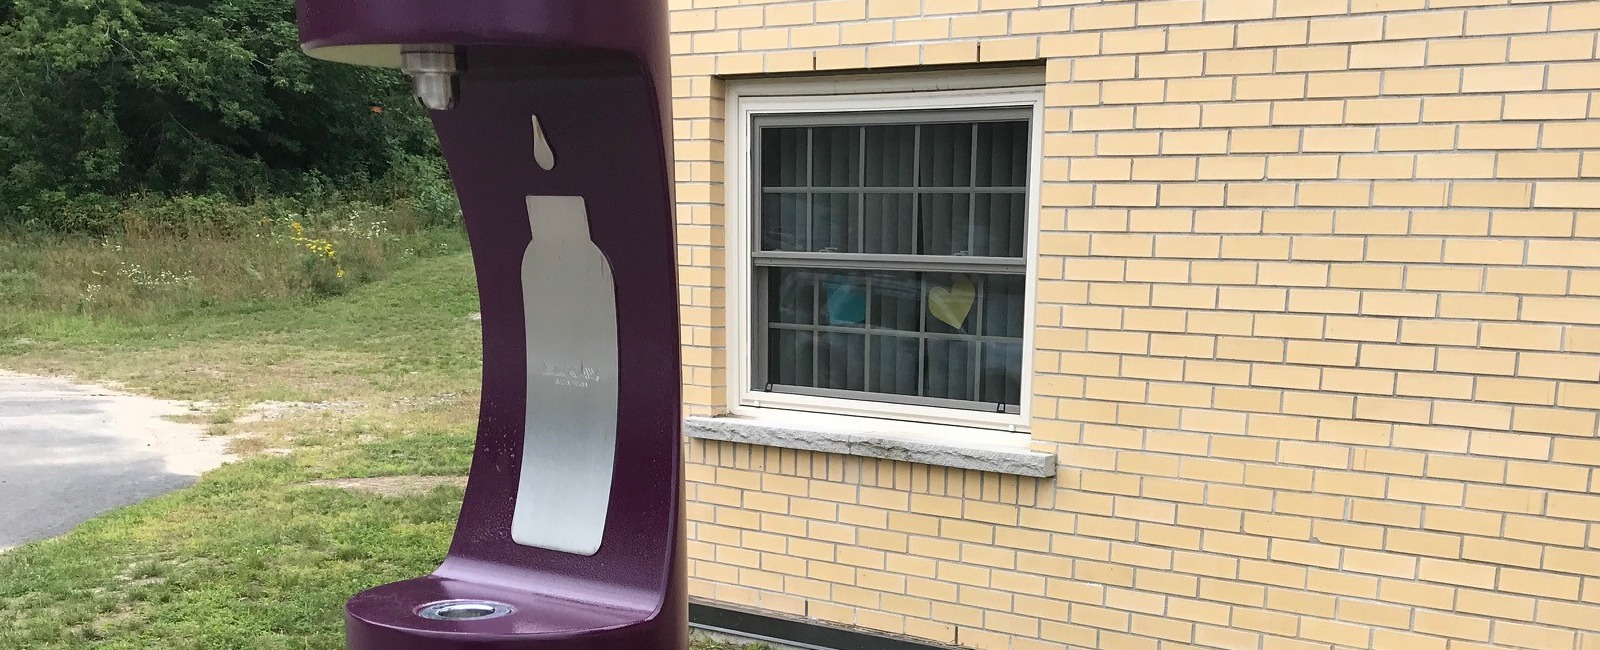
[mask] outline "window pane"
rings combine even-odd
[[[802,193],[787,192],[763,194],[761,214],[762,234],[761,249],[772,251],[806,251],[810,243],[807,235],[807,224],[809,195]]]
[[[812,185],[816,187],[851,187],[860,185],[860,127],[827,127],[812,129]]]
[[[815,274],[782,268],[776,268],[767,271],[772,277],[772,289],[768,301],[768,317],[771,322],[798,324],[816,324],[817,311],[815,307],[817,290]]]
[[[860,252],[860,221],[857,212],[859,197],[855,193],[814,193],[811,198],[812,211],[810,244],[806,250],[821,252]]]
[[[769,334],[769,365],[771,369],[769,383],[794,386],[814,386],[814,335],[812,331],[776,329]]]
[[[975,353],[978,347],[970,341],[943,339],[929,339],[924,342],[927,347],[924,380],[924,394],[929,397],[945,399],[976,401]]]
[[[899,272],[874,272],[871,323],[872,328],[910,332],[921,332],[924,289],[919,273]]]
[[[1025,298],[1025,284],[1023,276],[1005,275],[983,276],[983,285],[981,289],[982,316],[981,333],[986,336],[1020,339],[1024,334]]]
[[[925,187],[961,187],[970,186],[972,182],[972,154],[973,124],[929,124],[921,126],[920,184]]]
[[[817,388],[856,391],[865,391],[866,360],[865,355],[865,335],[830,332],[819,335],[817,350]]]
[[[967,193],[930,193],[921,195],[920,218],[918,225],[920,233],[919,253],[927,255],[971,255],[971,210],[972,196]]]
[[[1021,388],[1022,347],[1020,343],[984,343],[982,348],[981,371],[981,402],[996,404],[1019,404]]]
[[[914,218],[914,196],[906,193],[868,193],[863,195],[863,227],[864,241],[863,252],[889,254],[916,254]]]
[[[916,127],[911,125],[864,126],[866,156],[865,160],[864,183],[866,187],[912,187],[915,183],[915,167]]]
[[[953,273],[922,273],[924,309],[923,313],[924,331],[942,334],[976,334],[982,310],[984,275]]]
[[[762,175],[762,185],[770,187],[799,187],[807,185],[806,171],[807,149],[807,128],[763,128],[760,133],[762,145],[761,161]]]
[[[983,187],[1025,187],[1027,183],[1028,126],[1026,122],[994,122],[976,124],[977,161],[975,186]]]
[[[870,383],[867,390],[880,393],[907,396],[916,396],[920,394],[918,383],[921,339],[907,336],[875,336],[870,338],[872,353]]]
[[[1023,257],[1025,245],[1026,203],[1025,193],[974,193],[973,198],[973,221],[975,225],[972,255],[999,257]]]
[[[862,273],[854,272],[808,273],[818,276],[819,292],[821,303],[816,323],[836,327],[860,327],[866,324],[869,295],[872,290],[872,277]]]

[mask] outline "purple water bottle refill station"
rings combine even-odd
[[[664,0],[298,0],[299,22],[305,52],[325,60],[402,69],[411,76],[417,100],[429,109],[462,206],[476,267],[482,310],[484,361],[481,413],[472,469],[455,537],[444,563],[430,576],[377,587],[352,597],[345,609],[348,646],[353,650],[685,650],[687,631],[682,497],[679,339],[668,108],[667,14]]]

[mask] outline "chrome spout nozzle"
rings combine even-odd
[[[401,68],[411,77],[414,97],[422,107],[432,110],[448,110],[455,105],[458,75],[457,58],[453,47],[446,45],[424,45],[420,46],[403,46],[401,54]]]

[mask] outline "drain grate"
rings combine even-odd
[[[502,617],[513,612],[514,608],[508,604],[483,600],[451,600],[427,604],[417,609],[416,614],[424,619],[443,621],[457,621],[484,620]]]

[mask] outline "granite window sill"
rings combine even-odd
[[[977,442],[881,431],[869,426],[838,426],[785,422],[779,419],[734,417],[690,417],[685,420],[685,434],[690,438],[867,457],[1037,478],[1054,477],[1057,469],[1057,456],[1053,453],[1035,451],[1023,446]]]

